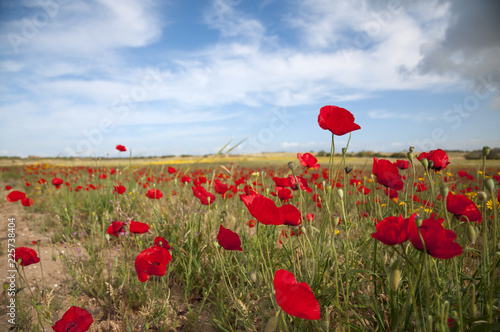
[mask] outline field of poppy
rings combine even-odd
[[[44,238],[22,247],[19,232],[2,240],[2,267],[11,257],[11,268],[16,270],[15,287],[10,288],[10,280],[4,279],[5,304],[15,303],[15,310],[2,311],[2,320],[14,311],[16,327],[22,331],[73,331],[319,331],[487,331],[500,329],[499,231],[498,227],[500,168],[487,159],[489,148],[483,147],[483,160],[472,166],[454,165],[442,149],[419,152],[410,147],[406,159],[392,160],[374,157],[366,167],[350,163],[346,157],[348,146],[336,151],[335,136],[352,135],[361,128],[347,109],[326,105],[320,111],[317,124],[331,136],[330,160],[326,165],[310,153],[299,153],[296,160],[285,163],[237,163],[216,159],[210,164],[136,165],[132,159],[126,165],[110,166],[56,166],[47,164],[1,167],[0,179],[9,205],[18,204],[17,208]],[[56,287],[47,280],[40,256],[50,256],[51,260],[60,264],[64,275],[64,283]],[[35,278],[26,270],[38,265],[41,278]],[[127,151],[124,145],[116,145],[118,151]]]

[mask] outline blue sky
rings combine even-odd
[[[216,152],[231,139],[235,143],[247,138],[233,153],[248,153],[281,151],[300,152],[329,150],[331,136],[317,125],[317,117],[322,106],[335,105],[351,110],[362,129],[352,133],[349,150],[402,151],[413,145],[420,151],[435,149],[479,149],[486,145],[500,147],[500,35],[500,25],[495,17],[500,9],[499,1],[400,1],[262,0],[195,0],[175,1],[133,0],[14,0],[0,3],[0,115],[0,155],[36,156],[119,156],[114,146],[121,144],[132,150],[134,155],[206,154]],[[347,143],[347,135],[335,138],[339,148]]]

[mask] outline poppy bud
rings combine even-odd
[[[416,149],[412,146],[409,147],[409,151],[410,153],[414,152],[414,149]]]
[[[423,218],[419,216],[418,216],[416,217],[415,218],[415,223],[418,229],[419,228],[422,226]]]
[[[409,152],[408,151],[407,156],[411,163],[413,163],[413,153]]]
[[[344,147],[343,149],[342,147],[342,154],[345,155],[347,151],[348,150]]]
[[[482,153],[483,157],[485,157],[489,155],[490,151],[490,147],[486,146],[485,145],[482,149]]]
[[[487,200],[487,193],[483,191],[479,191],[477,194],[478,200],[483,202]]]
[[[340,216],[338,214],[334,214],[331,216],[332,224],[335,228],[340,222]]]
[[[425,170],[427,170],[429,166],[428,160],[426,158],[422,158],[424,159],[421,159],[421,163]]]
[[[428,160],[428,165],[429,169],[433,168],[434,164],[434,161],[432,160]]]
[[[255,283],[257,283],[257,276],[255,272],[253,271],[252,270],[249,274],[251,280]]]
[[[493,191],[495,186],[494,182],[492,178],[487,178],[489,179],[486,179],[484,184],[486,188],[487,189],[491,192]]]
[[[270,318],[266,326],[265,331],[266,332],[271,332],[275,331],[276,328],[278,323],[278,317],[274,316]]]
[[[344,196],[343,190],[342,189],[338,189],[337,192],[338,197],[342,200]]]
[[[474,228],[471,223],[467,223],[467,236],[470,242],[474,244],[477,237],[477,233],[475,229]]]
[[[295,165],[294,162],[290,161],[292,162],[288,162],[288,167],[291,168],[289,169],[293,171],[295,169]]]
[[[398,289],[401,278],[401,271],[398,263],[395,263],[393,268],[390,274],[389,279],[390,286],[393,291],[395,291]]]
[[[449,190],[448,188],[445,184],[441,184],[440,187],[440,191],[441,195],[443,198],[444,200],[448,195]]]

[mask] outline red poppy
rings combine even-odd
[[[138,278],[140,282],[144,282],[148,280],[151,275],[162,276],[166,274],[166,267],[172,259],[170,252],[162,246],[156,245],[156,240],[158,237],[155,240],[155,246],[146,249],[139,253],[135,261],[135,268]],[[163,238],[159,238],[159,242],[162,242]]]
[[[224,228],[221,224],[219,230],[217,237],[217,241],[224,249],[228,250],[232,250],[243,251],[241,247],[241,241],[237,233],[234,232],[229,229]]]
[[[185,175],[181,178],[181,182],[185,184],[185,183],[189,183],[191,182],[191,178],[189,176]]]
[[[171,174],[175,173],[176,171],[176,169],[170,166],[168,168],[168,173]]]
[[[22,205],[26,207],[32,206],[34,203],[33,199],[31,199],[26,197],[21,200]]]
[[[462,254],[462,247],[457,243],[453,242],[457,236],[452,230],[447,230],[442,226],[443,218],[435,219],[432,214],[429,219],[423,220],[422,225],[419,230],[425,244],[426,252],[433,257],[441,259],[449,259]],[[410,222],[410,240],[413,246],[418,250],[423,251],[424,247],[417,229],[415,221]]]
[[[15,202],[19,200],[24,199],[26,196],[26,194],[22,192],[18,191],[11,191],[7,196],[7,201],[11,202]]]
[[[430,168],[434,169],[435,170],[440,170],[446,168],[447,165],[450,164],[448,156],[445,151],[441,150],[442,149],[438,149],[436,150],[431,150],[429,153],[423,152],[418,155],[417,158],[420,162],[424,158],[428,160],[430,164]]]
[[[213,203],[215,201],[216,197],[211,193],[207,191],[206,190],[203,186],[195,186],[197,187],[192,186],[193,193],[195,197],[199,198],[201,203],[204,205],[209,205]]]
[[[216,193],[223,195],[230,189],[227,184],[223,184],[219,179],[216,179],[214,185],[214,189]]]
[[[122,185],[117,185],[119,186],[114,186],[114,190],[113,193],[117,193],[121,195],[126,191],[126,187],[125,187]]]
[[[56,188],[57,189],[63,184],[63,180],[59,178],[55,177],[52,181],[52,183]]]
[[[410,218],[404,219],[401,214],[399,217],[391,216],[386,218],[382,220],[376,224],[376,232],[371,234],[372,237],[378,240],[387,245],[393,245],[403,243],[407,241],[410,237],[409,228],[410,223],[414,221],[416,214],[412,214]]]
[[[122,152],[123,152],[127,151],[125,146],[121,145],[117,145],[116,148],[118,150]]]
[[[159,199],[163,197],[163,195],[161,191],[157,189],[149,189],[145,196],[151,199]]]
[[[46,180],[42,178],[43,179],[38,180],[37,183],[41,184],[45,184],[47,181]]]
[[[154,242],[154,246],[158,246],[163,248],[167,250],[170,250],[171,248],[168,241],[164,238],[160,236],[159,236],[155,238]]]
[[[286,188],[279,188],[281,189],[277,189],[277,195],[282,202],[284,202],[288,201],[288,200],[293,198],[292,191]]]
[[[280,213],[282,214],[282,218],[284,219],[284,224],[286,225],[293,226],[297,226],[301,224],[301,214],[300,212],[294,205],[290,204],[285,204],[279,208]]]
[[[304,153],[303,155],[300,153],[298,153],[297,156],[298,159],[302,165],[308,168],[320,169],[320,165],[317,162],[317,158],[312,155],[313,154],[308,153]]]
[[[240,195],[241,200],[242,200],[248,209],[251,215],[255,218],[261,223],[267,225],[282,225],[285,221],[282,214],[279,209],[272,200],[261,195]]]
[[[402,170],[410,168],[409,167],[409,161],[403,160],[396,160],[398,161],[394,162],[394,165],[398,168]]]
[[[287,178],[285,178],[273,177],[273,181],[275,182],[276,189],[280,188],[279,187],[283,188],[285,187],[289,187],[290,185],[289,179]]]
[[[296,317],[311,320],[317,320],[321,318],[319,305],[309,285],[304,282],[298,283],[297,282],[294,275],[291,272],[281,269],[276,271],[273,282],[274,284],[276,301],[281,308],[287,313]]]
[[[335,135],[341,136],[361,128],[358,124],[354,123],[355,119],[353,115],[348,110],[336,106],[332,106],[328,105],[321,108],[320,113],[318,117],[318,122],[320,127],[325,130],[329,130]]]
[[[416,187],[416,191],[418,192],[422,192],[427,190],[427,186],[426,188],[425,183],[419,182],[418,183],[414,183],[414,187]]]
[[[148,232],[150,228],[148,227],[150,226],[145,223],[139,222],[132,220],[130,223],[129,228],[130,232],[136,234],[142,234]]]
[[[291,186],[292,190],[297,190],[300,185],[300,190],[305,190],[306,192],[311,193],[312,191],[313,190],[309,187],[307,182],[303,177],[299,176],[295,176],[290,174],[288,178],[289,180],[290,188]],[[299,185],[297,185],[297,181],[298,183]]]
[[[255,227],[256,223],[257,222],[253,219],[252,219],[248,221],[247,220],[246,225],[247,225],[251,228]]]
[[[478,209],[475,203],[466,196],[461,194],[454,195],[450,192],[446,199],[446,206],[448,211],[456,216],[459,220],[466,221],[466,220],[481,223],[482,219],[482,214]],[[468,217],[464,218],[461,217]]]
[[[66,332],[70,331],[75,332],[84,332],[88,330],[93,323],[93,319],[90,313],[84,309],[79,307],[73,306],[68,309],[60,320],[56,322],[52,329],[57,332]]]
[[[124,222],[117,221],[113,221],[111,225],[107,228],[107,233],[116,237],[118,237],[119,233],[123,232]]]
[[[5,186],[5,190],[10,190],[13,188],[11,186],[7,185]]]
[[[382,159],[380,160],[374,157],[374,161],[372,170],[373,174],[377,176],[377,182],[389,188],[396,190],[402,190],[404,186],[401,176],[399,173],[398,169],[394,164],[387,160]]]
[[[30,248],[24,247],[16,247],[14,254],[16,263],[20,258],[21,260],[20,266],[27,266],[40,262],[40,258],[37,256],[37,252],[34,250]]]
[[[309,213],[307,214],[306,215],[306,219],[311,222],[314,221],[314,214],[310,213]]]

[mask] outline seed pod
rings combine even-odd
[[[289,168],[289,169],[293,171],[295,169],[295,165],[294,162],[290,161],[292,162],[288,162],[288,164],[287,164]]]
[[[409,147],[409,152],[412,153],[413,152],[415,148],[412,146]]]
[[[489,155],[490,151],[490,147],[486,146],[484,146],[482,150],[482,155],[485,157]]]

